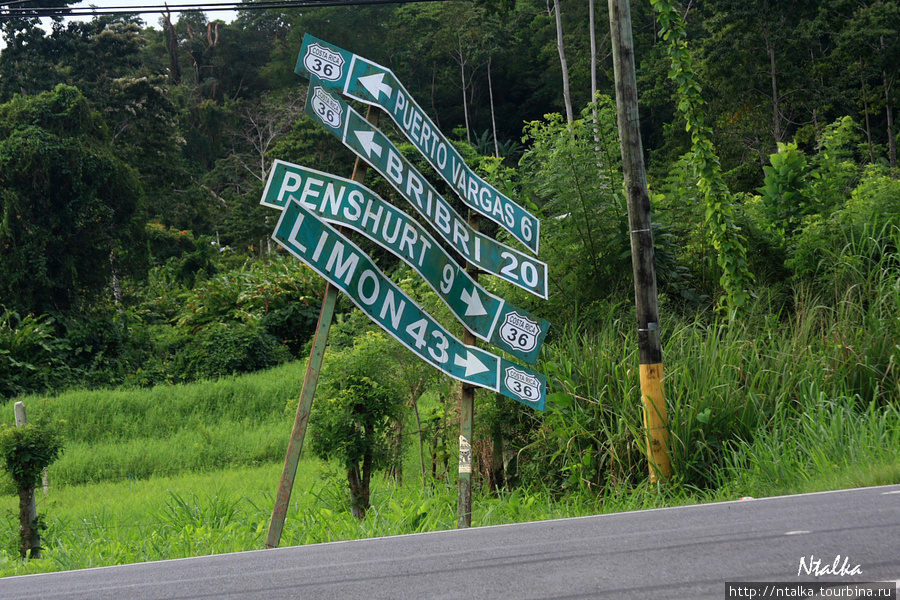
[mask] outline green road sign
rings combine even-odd
[[[346,96],[383,109],[432,166],[468,206],[503,227],[536,255],[539,247],[540,221],[515,202],[486,182],[466,164],[459,153],[417,103],[389,69],[307,34],[304,39],[295,72],[305,77],[311,74],[320,79],[324,88],[334,90]]]
[[[295,72],[304,76],[311,74],[320,79],[323,86],[368,104],[378,106],[385,110],[426,159],[454,190],[467,205],[502,226],[532,251],[538,253],[540,221],[515,202],[494,188],[468,167],[460,155],[389,69],[306,34]]]
[[[417,221],[357,182],[276,159],[262,196],[261,204],[282,210],[291,200],[295,200],[327,222],[347,226],[365,235],[403,260],[418,272],[464,325],[479,338],[530,363],[535,363],[549,326],[548,321],[539,319],[493,295],[480,286]]]
[[[484,271],[498,276],[542,298],[547,299],[547,265],[527,254],[505,245],[473,229],[416,169],[412,166],[387,137],[339,97],[331,94],[320,85],[317,78],[312,77],[305,111],[330,131],[359,156],[374,168],[422,215],[441,237],[466,259]]]
[[[544,410],[546,393],[546,378],[542,375],[473,346],[467,346],[448,332],[432,317],[407,296],[399,287],[381,273],[367,254],[297,201],[292,201],[283,210],[273,235],[274,240],[343,292],[364,312],[381,327],[419,357],[453,378],[480,387],[489,388],[538,410]]]

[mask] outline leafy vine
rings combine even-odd
[[[669,42],[668,53],[671,63],[668,77],[677,84],[677,108],[686,121],[686,131],[691,134],[693,168],[698,178],[698,187],[705,199],[706,207],[705,220],[711,242],[717,253],[717,262],[721,270],[720,283],[724,293],[718,304],[727,308],[732,319],[750,297],[749,287],[754,279],[746,262],[746,250],[738,228],[734,222],[729,190],[722,177],[720,162],[711,138],[712,130],[706,123],[700,86],[696,79],[692,52],[688,46],[684,20],[673,4],[667,0],[651,0],[661,32],[662,39]]]

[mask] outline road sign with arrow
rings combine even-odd
[[[349,148],[375,168],[428,222],[440,236],[468,261],[484,271],[500,277],[542,298],[547,298],[547,264],[471,228],[468,224],[419,171],[415,169],[386,136],[340,98],[331,94],[320,85],[317,77],[312,77],[305,111],[342,141]]]
[[[466,345],[447,331],[432,317],[412,300],[395,284],[381,273],[367,254],[297,201],[291,201],[283,210],[273,235],[273,239],[343,292],[365,313],[381,327],[419,357],[453,378],[480,387],[491,389],[538,410],[544,410],[547,384],[545,376],[513,363],[476,347]]]
[[[281,209],[294,199],[327,222],[349,227],[365,235],[403,260],[419,273],[464,325],[478,337],[530,363],[535,363],[549,326],[548,321],[540,319],[492,294],[479,285],[418,222],[359,183],[302,166],[275,160],[260,204]]]
[[[348,97],[382,108],[431,165],[468,206],[501,226],[534,253],[538,253],[539,245],[540,221],[521,206],[488,183],[468,166],[459,153],[412,97],[389,69],[350,52],[306,34],[296,68],[297,73],[304,76],[312,75],[319,79],[323,88],[333,90]]]

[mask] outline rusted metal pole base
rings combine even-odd
[[[312,349],[288,447],[285,461],[267,537],[266,548],[278,547],[282,533],[309,418],[319,375],[321,368],[338,293],[337,287],[327,284]]]

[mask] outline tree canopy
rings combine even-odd
[[[234,336],[253,349],[284,343],[293,355],[301,351],[315,302],[306,274],[276,275],[270,234],[277,216],[258,204],[270,164],[279,158],[345,177],[353,170],[353,156],[304,114],[305,81],[294,73],[302,38],[307,32],[389,67],[433,120],[483,176],[542,219],[541,259],[551,266],[549,301],[542,303],[489,278],[485,286],[535,314],[564,322],[586,313],[595,302],[624,295],[631,286],[615,126],[611,56],[605,3],[596,3],[593,32],[588,3],[565,0],[456,1],[295,9],[241,10],[230,24],[196,12],[163,15],[151,26],[128,14],[40,27],[36,19],[0,17],[5,44],[0,61],[0,305],[21,323],[51,312],[56,335],[80,331],[73,353],[87,357],[102,348],[122,357],[112,382],[152,355],[159,370],[141,371],[140,381],[176,380],[234,365],[272,364],[284,356],[274,352],[256,358],[223,356],[220,366],[162,372],[204,353],[196,344],[213,335],[178,306],[218,302],[208,314],[250,329]],[[812,241],[853,221],[844,211],[871,205],[853,199],[860,189],[883,195],[897,174],[895,113],[899,14],[895,1],[711,0],[700,4],[653,0],[632,7],[642,130],[652,196],[655,248],[662,294],[679,310],[744,303],[767,285],[793,285],[816,254]],[[137,343],[125,334],[132,322],[179,328],[170,339],[154,329]],[[387,273],[401,278],[397,259],[363,241]],[[389,200],[399,200],[388,182],[369,174],[366,184]],[[281,306],[285,280],[304,301],[303,307]],[[238,290],[242,279],[266,299],[251,306]],[[564,74],[576,113],[565,118]],[[427,174],[430,169],[409,145],[400,145]],[[494,225],[484,223],[484,233],[509,241]],[[268,267],[247,266],[247,260],[262,260]],[[105,331],[97,340],[85,331]],[[288,329],[300,323],[302,335]]]
[[[112,272],[142,260],[142,234],[144,227],[141,188],[134,170],[116,155],[110,145],[107,125],[77,88],[61,84],[51,91],[31,97],[17,96],[10,103],[0,106],[0,272],[0,296],[9,307],[24,313],[39,313],[51,310],[66,310],[105,287]]]

